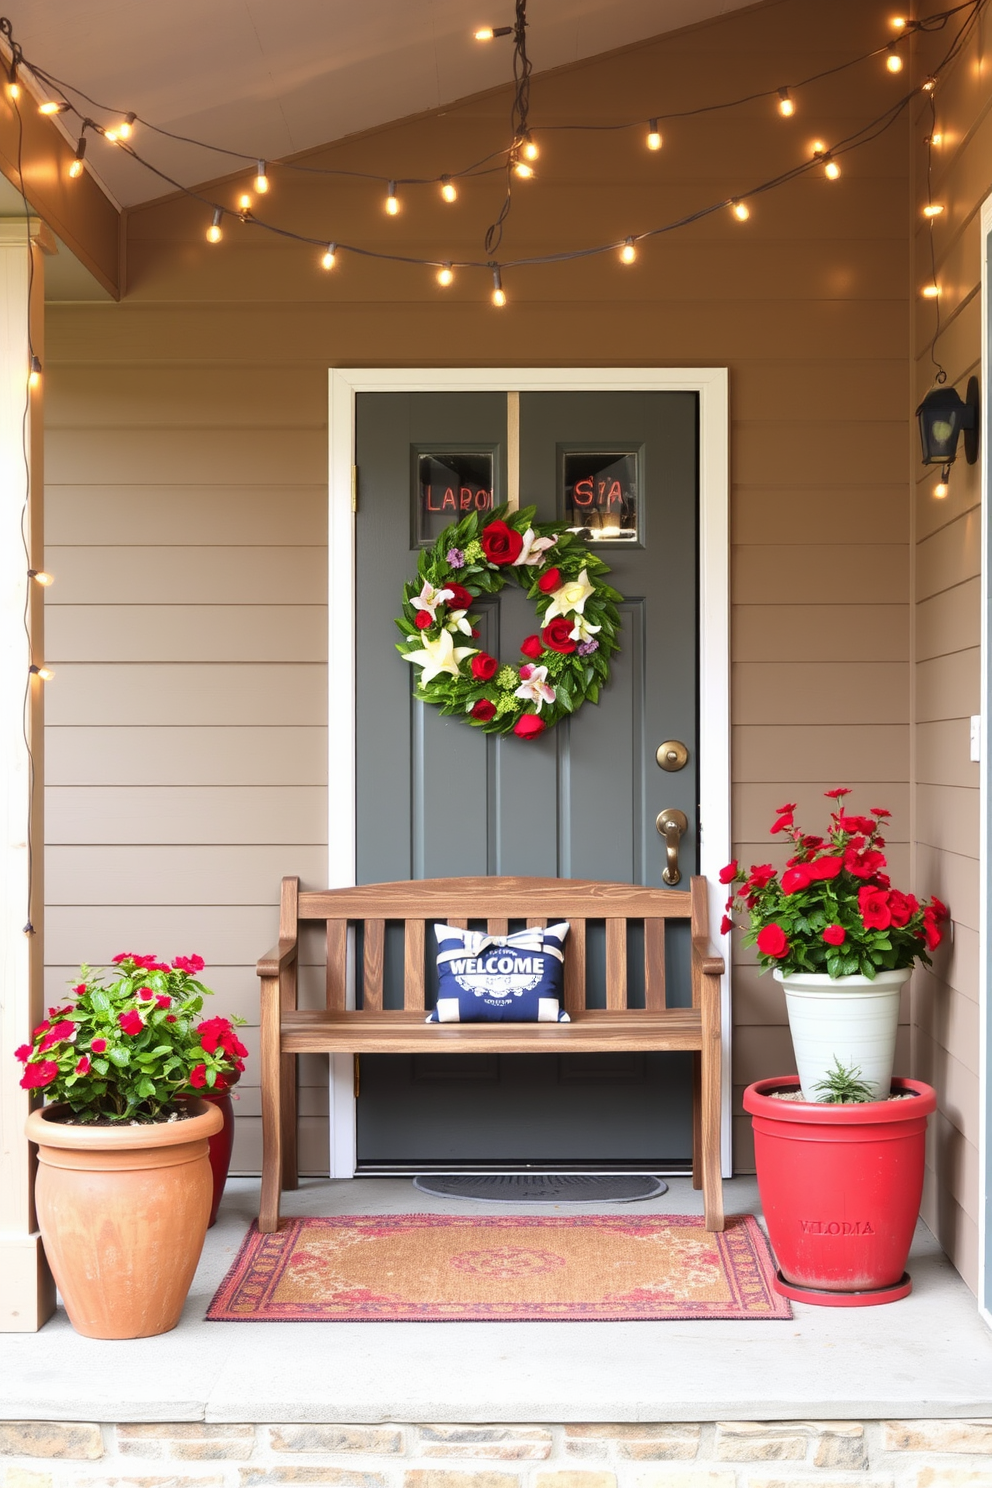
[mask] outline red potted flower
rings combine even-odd
[[[213,1192],[208,1228],[215,1224],[231,1161],[235,1126],[233,1104],[233,1089],[245,1067],[244,1062],[249,1052],[236,1035],[234,1025],[244,1023],[242,1018],[229,1019],[217,1016],[199,1022],[196,1026],[202,1057],[190,1073],[189,1086],[191,1095],[213,1105],[222,1115],[224,1127],[209,1140],[209,1154],[213,1183]]]

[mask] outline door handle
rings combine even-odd
[[[656,826],[659,833],[664,837],[666,850],[666,865],[662,873],[663,882],[671,886],[678,884],[682,877],[679,866],[679,848],[680,840],[688,827],[688,819],[682,811],[675,809],[665,809],[656,817]]]

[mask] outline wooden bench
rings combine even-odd
[[[709,949],[706,879],[692,877],[689,893],[612,883],[517,877],[481,877],[407,881],[301,893],[298,878],[283,879],[278,944],[256,964],[261,984],[261,1060],[263,1168],[259,1229],[267,1233],[278,1229],[281,1189],[297,1187],[296,1124],[296,1055],[306,1053],[372,1054],[687,1051],[694,1053],[693,1110],[693,1183],[703,1189],[707,1230],[724,1228],[720,1163],[721,1030],[720,981],[725,961]],[[425,1023],[425,958],[436,953],[429,926],[440,920],[465,928],[469,921],[485,921],[488,934],[507,934],[510,920],[541,927],[567,918],[572,926],[565,945],[565,1004],[570,1023]],[[296,993],[299,926],[315,921],[326,924],[326,998],[323,1010],[300,1010]],[[666,925],[670,921],[688,921],[691,938],[691,1007],[668,1006],[665,983]],[[605,921],[605,1010],[586,1007],[586,921]],[[403,1009],[383,1008],[386,925],[392,920],[404,924]],[[644,922],[644,1008],[628,1006],[627,921]],[[362,1007],[354,1009],[356,975],[353,926],[362,925]]]

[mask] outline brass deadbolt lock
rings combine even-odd
[[[667,740],[660,745],[656,752],[656,759],[659,767],[668,772],[674,772],[683,769],[689,758],[688,748],[681,742],[677,740]]]

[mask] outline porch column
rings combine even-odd
[[[23,1132],[30,1105],[29,1093],[20,1089],[14,1053],[43,1015],[43,815],[43,681],[28,668],[44,661],[43,590],[27,579],[28,568],[43,569],[41,412],[42,386],[28,390],[32,350],[43,363],[43,251],[55,246],[38,218],[0,219],[0,827],[0,1331],[35,1332],[55,1310],[55,1291],[37,1231],[33,1200],[34,1159]],[[28,744],[35,759],[33,788]]]

